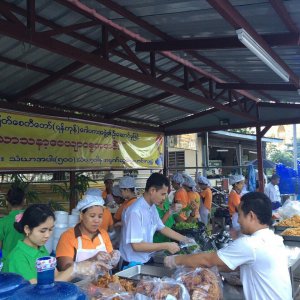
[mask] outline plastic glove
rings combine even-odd
[[[85,276],[92,276],[96,274],[100,271],[102,266],[97,263],[99,262],[95,261],[91,261],[87,260],[86,261],[78,262],[74,262],[73,267],[72,277]]]
[[[166,256],[164,259],[164,265],[169,268],[176,268],[177,264],[176,265],[176,261],[175,259],[177,255],[173,255],[171,256]]]
[[[113,250],[111,254],[111,264],[112,266],[116,266],[119,262],[121,255],[119,250]]]
[[[198,245],[194,239],[193,238],[185,237],[180,243],[180,245],[186,245],[190,246],[194,245]]]
[[[110,254],[104,251],[101,251],[97,253],[96,257],[97,261],[101,261],[108,262],[112,259],[111,258]]]

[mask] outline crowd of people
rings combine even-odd
[[[109,270],[113,268],[121,269],[140,264],[152,264],[153,253],[163,250],[172,255],[165,258],[165,266],[172,267],[183,265],[191,267],[205,267],[218,266],[220,270],[231,271],[240,267],[242,280],[246,299],[271,299],[291,299],[291,289],[287,263],[282,238],[276,236],[269,228],[272,216],[272,208],[278,205],[279,200],[277,191],[278,177],[272,176],[271,186],[266,185],[266,194],[255,192],[247,193],[241,197],[245,178],[241,175],[230,176],[231,191],[229,195],[228,206],[232,221],[232,226],[241,232],[241,236],[227,247],[216,252],[190,255],[173,255],[180,251],[180,244],[196,243],[194,240],[173,230],[173,225],[177,222],[203,222],[206,226],[209,222],[212,206],[212,193],[209,179],[200,175],[194,179],[185,173],[175,173],[170,180],[161,173],[154,173],[147,179],[144,194],[137,199],[135,178],[128,176],[121,178],[118,184],[114,186],[114,178],[111,172],[104,177],[105,191],[90,187],[77,205],[80,215],[80,222],[73,228],[69,229],[61,235],[55,252],[57,260],[56,280],[68,281],[78,274],[86,275],[97,268]],[[9,215],[0,219],[0,246],[3,253],[4,271],[18,273],[33,284],[38,279],[34,264],[37,258],[50,255],[44,245],[53,233],[55,221],[55,214],[46,204],[32,204],[24,210],[26,200],[23,190],[14,187],[7,193],[7,199],[10,209]],[[109,209],[112,203],[119,205],[113,216]],[[171,185],[174,190],[173,200],[168,198]],[[115,238],[111,240],[113,233]]]

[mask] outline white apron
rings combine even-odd
[[[107,252],[107,250],[102,237],[100,233],[99,232],[98,236],[100,243],[100,245],[95,248],[97,249],[83,249],[82,246],[82,241],[81,237],[79,237],[77,238],[78,242],[78,247],[76,255],[76,260],[74,261],[79,262],[84,261],[94,256],[99,252],[101,251],[103,252]]]
[[[236,230],[240,230],[240,226],[238,222],[238,214],[236,211],[232,216],[232,228]]]
[[[203,201],[202,201],[200,209],[200,216],[201,222],[203,222],[206,226],[208,222],[208,219],[210,211],[204,206]]]

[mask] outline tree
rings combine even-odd
[[[278,150],[274,144],[272,144],[268,147],[267,154],[267,158],[276,163],[281,163],[289,167],[293,167],[293,154],[287,151],[284,151]]]
[[[252,127],[248,127],[248,128],[232,129],[231,129],[227,131],[234,132],[244,134],[253,134],[251,135],[255,134],[255,129]]]

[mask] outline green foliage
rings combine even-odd
[[[76,203],[82,197],[89,187],[89,182],[97,182],[88,176],[87,176],[82,173],[76,173],[75,176],[75,184],[72,190],[71,191],[67,183],[65,181],[64,186],[63,186],[56,184],[52,184],[51,187],[52,191],[62,196],[63,199],[67,201],[70,199],[71,194],[74,194],[76,199]]]
[[[11,188],[19,188],[23,190],[25,194],[25,197],[28,203],[39,203],[39,199],[38,194],[36,191],[32,190],[31,191],[30,182],[27,181],[26,177],[22,174],[12,174],[10,180],[12,181]]]
[[[248,128],[232,129],[231,129],[227,131],[234,132],[244,134],[256,134],[256,133],[254,128],[248,127]]]
[[[278,150],[275,145],[270,145],[270,146],[267,153],[267,158],[276,163],[281,163],[289,167],[293,167],[293,154],[289,152],[285,151]]]

